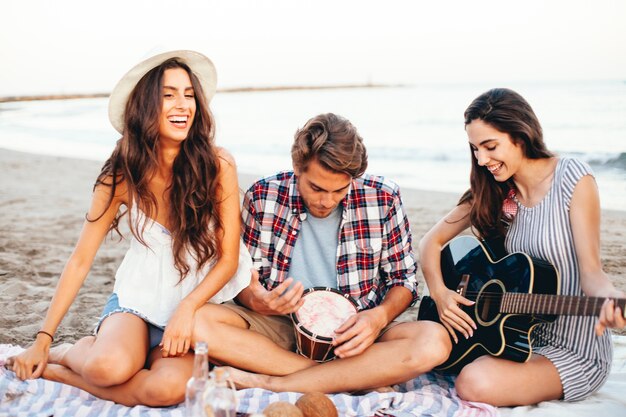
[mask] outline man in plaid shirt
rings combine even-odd
[[[328,202],[322,201],[319,208],[306,206],[296,181],[302,179],[292,172],[283,172],[255,183],[246,194],[243,205],[244,230],[243,240],[250,252],[261,281],[268,290],[272,290],[287,279],[290,270],[293,250],[303,223],[309,215],[326,214],[340,205],[341,213],[338,252],[336,258],[336,272],[330,285],[351,296],[363,310],[378,306],[391,288],[401,286],[409,290],[412,302],[417,301],[416,263],[411,244],[411,237],[408,220],[403,210],[398,186],[382,178],[364,174],[356,179],[346,176],[336,197],[328,194]]]
[[[251,284],[237,296],[238,305],[229,303],[203,310],[196,318],[196,340],[209,340],[211,359],[240,368],[229,370],[238,387],[258,387],[279,391],[309,391],[334,392],[372,389],[406,381],[445,361],[451,351],[451,342],[443,326],[434,322],[398,322],[393,320],[417,300],[416,263],[411,244],[411,235],[397,185],[380,177],[364,174],[367,164],[367,153],[361,138],[350,121],[333,114],[324,114],[311,119],[296,135],[292,150],[293,171],[283,172],[255,182],[246,193],[243,204],[243,240],[250,252],[254,265]],[[359,311],[336,329],[333,344],[338,359],[321,365],[306,357],[296,354],[294,328],[288,314],[297,311],[303,303],[303,294],[306,289],[319,286],[333,288],[355,300]]]

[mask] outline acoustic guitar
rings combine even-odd
[[[454,344],[448,360],[434,369],[456,372],[478,357],[486,354],[524,363],[530,358],[532,350],[532,330],[537,325],[555,320],[560,315],[598,316],[606,298],[560,295],[560,279],[558,271],[548,262],[532,258],[524,253],[518,252],[507,255],[496,262],[492,251],[486,244],[471,236],[461,236],[452,240],[441,251],[441,269],[446,287],[475,302],[473,306],[460,306],[475,322],[478,328],[468,340],[458,331],[458,343]],[[440,321],[434,301],[426,295],[421,302],[418,314],[418,320]],[[624,311],[626,299],[614,299],[615,303]]]

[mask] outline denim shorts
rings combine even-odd
[[[94,335],[96,335],[103,321],[110,316],[117,313],[128,313],[136,315],[144,321],[148,327],[149,339],[149,349],[151,350],[160,344],[164,333],[164,327],[158,326],[150,322],[144,315],[137,311],[129,308],[121,307],[116,293],[112,293],[107,302],[103,310],[101,317],[98,322],[94,331]]]

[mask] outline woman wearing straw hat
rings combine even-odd
[[[212,62],[204,55],[191,51],[173,51],[151,57],[132,68],[118,83],[109,99],[109,116],[112,124],[122,136],[96,181],[91,205],[78,242],[62,273],[49,309],[32,345],[10,362],[9,366],[22,379],[43,377],[77,386],[97,396],[127,405],[143,404],[155,406],[175,404],[184,400],[185,383],[191,374],[193,357],[189,354],[195,311],[209,301],[218,303],[231,299],[249,283],[250,258],[240,241],[240,214],[236,168],[232,156],[214,144],[214,120],[208,104],[216,89],[216,73]],[[127,216],[131,234],[130,248],[117,272],[114,288],[93,336],[85,337],[73,345],[66,344],[50,349],[56,330],[84,281],[101,242],[109,231],[116,230],[122,216]]]

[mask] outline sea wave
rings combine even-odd
[[[374,159],[398,161],[426,161],[446,163],[465,163],[469,161],[470,153],[468,149],[425,149],[406,147],[401,147],[387,148],[375,146],[367,148],[370,159]],[[558,155],[566,157],[574,157],[586,162],[594,168],[610,168],[626,171],[626,152],[597,152],[593,153],[579,152],[557,152]]]
[[[609,168],[621,170],[626,172],[626,152],[614,153],[593,153],[571,152],[564,155],[575,157],[586,162],[594,168]]]
[[[611,158],[603,162],[603,165],[621,169],[626,171],[626,152],[623,152],[613,158]]]

